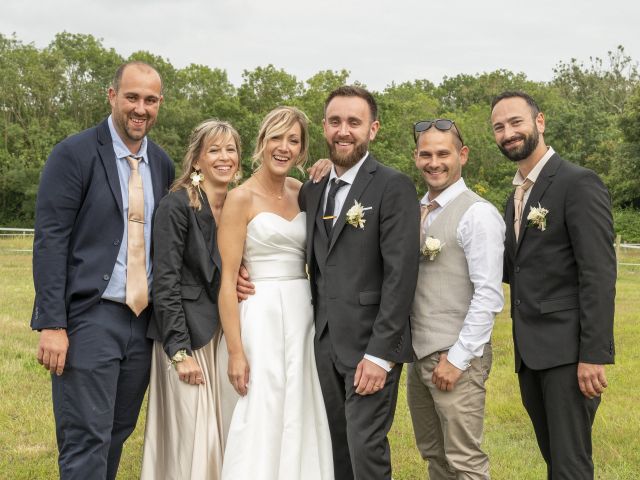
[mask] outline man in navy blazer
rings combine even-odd
[[[151,223],[155,207],[167,191],[174,178],[174,166],[168,155],[146,136],[155,122],[162,99],[162,81],[157,71],[144,62],[130,62],[118,68],[108,94],[112,114],[97,126],[70,137],[55,146],[44,167],[37,197],[33,265],[35,299],[31,327],[40,332],[37,360],[52,373],[52,394],[59,454],[60,477],[64,479],[115,479],[123,444],[134,429],[148,382],[152,342],[145,337],[152,307],[147,307],[137,317],[125,303],[129,164],[126,157],[130,155],[141,157],[139,168],[144,194],[144,228],[147,280],[151,286]]]
[[[592,458],[591,430],[602,392],[608,386],[604,366],[614,362],[613,324],[616,274],[616,260],[613,247],[614,235],[609,194],[599,177],[592,171],[565,161],[544,143],[545,118],[535,101],[524,92],[504,92],[493,100],[491,120],[496,141],[503,154],[519,166],[512,184],[522,196],[522,219],[519,223],[513,193],[508,200],[505,209],[506,232],[504,278],[511,286],[511,310],[516,366],[523,403],[532,421],[540,450],[546,462],[549,479],[592,479],[594,474]]]

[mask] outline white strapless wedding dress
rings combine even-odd
[[[314,329],[310,289],[305,269],[306,226],[305,213],[301,212],[291,222],[271,212],[261,212],[248,223],[243,262],[250,274],[256,293],[240,304],[241,331],[244,348],[250,367],[250,378],[247,395],[239,399],[234,410],[225,451],[222,476],[222,480],[325,480],[334,478],[330,434],[315,362],[313,343]]]

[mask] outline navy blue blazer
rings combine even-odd
[[[123,203],[114,150],[108,124],[106,120],[96,126],[67,138],[54,147],[43,169],[37,198],[33,261],[35,297],[31,328],[38,329],[67,326],[67,320],[87,309],[99,301],[110,279],[116,260],[124,232]],[[166,193],[174,178],[174,166],[168,155],[157,145],[148,140],[147,151],[152,179],[155,207]]]
[[[153,295],[154,313],[149,325],[148,337],[161,342],[168,356],[173,357],[178,350],[185,349],[189,353],[207,344],[213,337],[219,326],[217,300],[220,284],[221,258],[217,247],[216,224],[206,194],[202,191],[201,209],[197,210],[190,206],[187,191],[183,189],[170,193],[162,200],[154,218],[153,241],[155,253],[153,285]]]

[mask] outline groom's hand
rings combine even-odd
[[[354,379],[354,385],[356,393],[362,395],[369,395],[381,391],[386,382],[387,372],[381,367],[367,359],[363,359],[358,363]]]
[[[250,277],[248,272],[244,265],[241,265],[238,274],[236,287],[236,291],[238,302],[245,300],[251,295],[255,294],[255,288],[254,284],[250,282]]]

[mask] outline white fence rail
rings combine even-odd
[[[34,233],[34,229],[30,228],[18,228],[0,227],[0,237],[11,236],[9,237],[22,236],[32,236]]]
[[[29,228],[0,227],[0,238],[5,237],[29,237],[34,235],[34,228]],[[640,244],[636,243],[621,243],[618,237],[615,247],[618,255],[621,249],[640,250]],[[619,265],[628,266],[640,266],[640,263],[634,263],[618,262]],[[31,252],[31,249],[27,250],[26,249],[16,250],[14,249],[9,251],[20,252]]]

